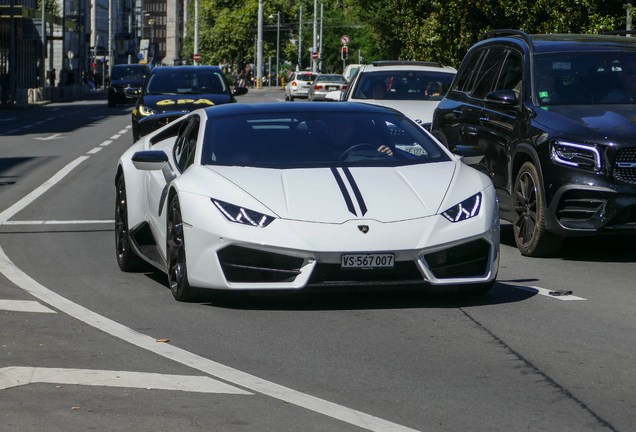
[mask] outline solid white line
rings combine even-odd
[[[515,288],[534,293],[560,300],[569,301],[588,300],[584,298],[571,295],[551,295],[552,290],[545,289],[540,287],[528,286],[515,286]]]
[[[45,221],[39,220],[32,221],[6,221],[1,225],[63,225],[86,224],[114,224],[116,220],[51,220]]]
[[[104,148],[102,147],[96,147],[86,153],[89,154],[95,154],[102,150]]]
[[[52,313],[58,313],[35,301],[9,300],[0,300],[0,310],[22,312]]]
[[[168,344],[157,343],[155,338],[147,336],[74,303],[41,285],[12,263],[0,246],[0,271],[8,280],[37,298],[63,312],[96,328],[139,347],[244,388],[287,402],[364,429],[379,432],[414,432],[416,430],[306,394],[285,387],[224,365]]]
[[[104,141],[104,142],[100,144],[100,146],[104,146],[104,147],[109,145],[114,141],[110,140],[108,140]]]
[[[99,386],[171,390],[205,393],[217,393],[249,395],[253,394],[205,376],[187,376],[137,372],[98,370],[24,367],[6,367],[0,369],[0,390],[35,383]]]
[[[84,161],[90,157],[88,156],[80,156],[68,164],[40,186],[7,209],[0,213],[0,225],[12,217],[52,187],[58,182],[64,178],[67,174]]]

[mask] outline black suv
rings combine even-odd
[[[139,95],[141,88],[150,72],[149,66],[140,64],[113,65],[112,74],[110,78],[110,84],[108,88],[108,106],[113,108],[116,104],[123,103],[130,103],[135,101]]]
[[[530,256],[546,255],[557,251],[564,236],[604,233],[636,234],[636,39],[618,36],[558,34],[548,35],[530,35],[516,30],[498,30],[484,34],[479,42],[470,49],[463,61],[449,91],[438,107],[433,118],[432,133],[452,150],[457,145],[478,146],[485,153],[482,169],[491,177],[497,191],[501,218],[513,223],[515,241],[522,254]]]

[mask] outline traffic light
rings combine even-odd
[[[347,46],[343,46],[342,48],[341,55],[341,59],[343,60],[347,60],[348,58],[348,48]]]

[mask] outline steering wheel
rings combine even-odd
[[[377,146],[367,143],[361,143],[352,146],[340,154],[339,159],[341,161],[343,161],[347,159],[353,151],[358,151],[364,148],[364,149],[368,149],[377,151]]]

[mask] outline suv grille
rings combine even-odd
[[[636,163],[636,148],[628,148],[618,150],[612,174],[615,180],[632,184],[636,184],[636,167],[624,168],[619,167],[617,163],[621,162]]]

